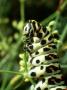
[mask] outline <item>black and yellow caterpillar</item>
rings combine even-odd
[[[59,39],[59,35],[57,30],[54,30],[53,32],[52,27],[53,24],[51,24],[55,21],[49,23],[46,27],[44,27],[36,21],[34,20],[29,20],[24,27],[24,32],[23,32],[27,39],[26,40],[26,49],[29,53],[29,56],[28,63],[30,66],[28,72],[29,77],[36,81],[37,79],[37,82],[35,86],[34,90],[66,90],[66,86],[64,86],[64,78],[61,72],[60,66],[58,61],[59,57],[57,51],[57,46]]]

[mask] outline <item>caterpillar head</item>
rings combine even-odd
[[[34,30],[33,23],[37,22],[34,20],[29,20],[26,24],[24,28],[24,34],[28,36],[31,35],[32,36]]]
[[[31,23],[29,22],[27,23],[26,24],[24,28],[24,33],[23,31],[24,35],[28,35],[30,31],[31,27]]]
[[[27,37],[32,37],[38,35],[36,33],[40,31],[41,27],[41,26],[37,21],[33,20],[29,20],[26,24],[24,28],[24,35],[29,36]]]

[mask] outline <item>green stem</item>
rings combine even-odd
[[[21,19],[23,22],[24,24],[25,20],[24,11],[24,0],[20,0],[20,15]]]
[[[63,41],[67,33],[67,25],[66,25],[60,37],[60,41],[64,42]]]
[[[14,71],[6,70],[0,70],[0,73],[7,73],[12,74],[23,75],[21,74],[23,73]]]
[[[60,41],[63,42],[65,38],[65,37],[67,34],[67,24],[66,24],[64,29],[60,37]],[[59,42],[58,47],[60,50],[61,43],[60,44]]]
[[[42,25],[46,25],[46,24],[57,16],[57,12],[55,12],[52,14],[41,22]]]
[[[41,23],[43,26],[46,25],[48,22],[50,22],[52,19],[56,18],[56,22],[58,21],[59,17],[60,14],[64,9],[67,4],[67,0],[64,1],[64,3],[62,5],[59,6],[59,10],[57,10],[52,14],[50,16],[43,20]],[[59,11],[60,10],[60,11]]]
[[[61,7],[60,8],[61,12],[62,12],[67,4],[67,0],[65,0],[63,4],[59,6]]]
[[[1,88],[0,90],[4,90],[5,89],[6,83],[7,83],[9,78],[8,77],[9,73],[7,73],[3,72],[3,74],[2,72],[3,76]],[[7,67],[5,71],[7,70],[7,71],[11,69],[13,65],[13,63],[9,63],[8,65],[7,63]]]
[[[55,30],[57,26],[57,24],[62,12],[67,4],[67,0],[62,3],[63,4],[60,3],[58,8],[57,11],[57,15],[55,21],[56,22],[53,28],[53,30]],[[61,0],[60,1],[61,3]]]
[[[24,60],[25,64],[25,71],[28,72],[27,62],[28,60],[28,55],[27,54],[29,53],[25,52],[24,54],[24,58],[25,62]]]
[[[23,76],[19,75],[17,75],[13,78],[12,78],[7,87],[5,90],[12,90],[12,88],[18,80],[21,80],[19,79]]]
[[[28,53],[26,51],[24,54],[25,66],[25,72],[28,72],[28,68],[27,64],[28,58]],[[35,85],[34,81],[29,77],[28,77],[30,81],[33,85]]]

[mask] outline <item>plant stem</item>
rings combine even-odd
[[[42,25],[46,25],[49,21],[53,19],[57,16],[57,12],[55,12],[52,14],[41,22]]]
[[[24,23],[25,22],[24,11],[24,0],[20,0],[20,15],[21,19],[23,22]]]
[[[44,26],[45,25],[53,19],[56,18],[56,23],[58,21],[60,13],[62,12],[67,4],[67,0],[65,0],[63,4],[61,5],[59,5],[58,9],[52,14],[41,22],[42,25]]]
[[[27,64],[28,58],[27,52],[24,53],[24,57],[25,67],[25,72],[29,71],[28,70]]]
[[[13,78],[12,78],[7,87],[5,90],[12,90],[12,88],[17,81],[22,77],[21,75],[17,75]]]
[[[7,83],[9,78],[8,77],[9,73],[7,73],[3,72],[2,75],[3,73],[3,78],[1,88],[0,90],[4,90],[5,89],[6,83]],[[6,70],[8,71],[9,70],[12,68],[13,63],[8,63],[7,66]]]
[[[56,9],[57,15],[55,21],[56,22],[53,28],[53,30],[55,30],[57,26],[58,21],[60,17],[61,13],[64,9],[67,4],[67,0],[63,2],[63,0],[60,0],[59,5],[57,11]]]
[[[23,75],[21,74],[23,73],[14,71],[6,70],[0,70],[0,73],[7,73],[12,74]]]
[[[60,41],[62,41],[62,43],[67,33],[67,23],[60,37]]]
[[[60,41],[63,42],[65,37],[67,34],[67,24],[66,24],[64,29],[60,37]],[[58,50],[60,48],[61,44],[60,42],[58,45]]]

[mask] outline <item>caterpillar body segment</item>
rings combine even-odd
[[[35,67],[31,68],[31,70],[29,72],[29,76],[32,78],[37,78],[50,75],[52,74],[56,74],[61,72],[60,67],[58,63],[53,64],[53,63],[46,65],[42,65]]]
[[[65,85],[61,86],[57,86],[53,88],[49,89],[50,90],[67,90],[67,86],[63,86]]]
[[[51,90],[49,89],[58,85],[62,85],[60,84],[64,85],[64,79],[62,74],[56,74],[58,75],[54,75],[48,76],[44,78],[43,78],[40,80],[39,81],[36,85],[34,90],[38,90],[39,87],[40,89],[41,90],[46,90],[44,89],[48,88],[48,90]]]
[[[57,51],[57,45],[53,43],[52,43],[50,44],[49,44],[37,50],[33,53],[31,52],[32,53],[31,56],[34,57],[39,56],[37,55],[42,55],[52,52]]]
[[[39,41],[39,38],[34,38],[35,40],[34,40],[35,42],[32,43],[30,42],[30,44],[27,45],[28,50],[29,49],[30,52],[32,50],[33,53],[34,51],[38,50],[40,48],[47,45],[48,44],[52,43],[52,42],[56,44],[56,43],[58,43],[58,38],[59,38],[57,31],[54,31],[52,34],[50,34],[43,39],[40,40],[40,42],[38,42]],[[35,42],[38,42],[38,43],[35,43]],[[36,41],[36,39],[38,40]],[[33,40],[32,41],[33,41]]]
[[[30,57],[29,60],[28,64],[29,63],[33,65],[31,66],[38,66],[42,64],[48,64],[54,62],[58,62],[59,57],[57,53],[48,53],[50,54],[40,55],[38,56],[34,58],[35,57]]]

